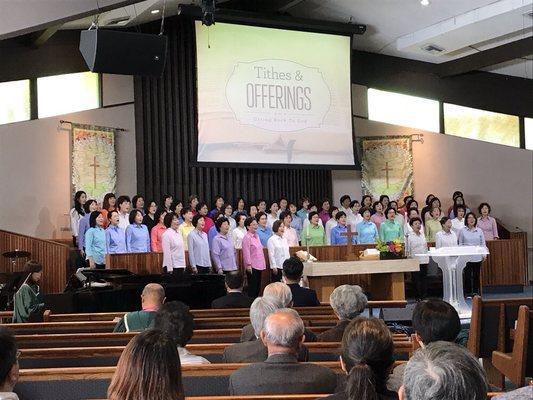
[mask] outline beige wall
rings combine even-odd
[[[520,149],[474,140],[466,139],[367,120],[366,118],[354,117],[355,136],[402,135],[410,135],[416,133],[424,133],[424,143],[413,142],[414,180],[415,197],[422,205],[427,194],[432,193],[439,197],[446,208],[450,205],[452,192],[459,189],[465,194],[467,205],[475,207],[483,200],[491,204],[494,216],[498,217],[510,228],[518,227],[528,232],[528,241],[530,248],[533,242],[533,151]],[[340,196],[345,192],[360,199],[361,191],[361,176],[359,171],[333,171],[333,186],[334,200],[337,205]],[[362,103],[366,108],[366,99],[359,100],[354,98],[354,114],[364,117],[368,113],[360,109]],[[358,85],[357,92],[360,96],[364,96],[365,92]]]
[[[4,125],[0,125],[0,229],[12,231],[42,238],[67,238],[71,236],[68,217],[68,212],[72,206],[70,178],[70,131],[67,124],[60,130],[59,123],[60,119],[84,123],[125,128],[127,132],[116,133],[117,168],[117,193],[134,194],[136,189],[135,134],[134,104],[120,106],[91,110],[60,116]],[[117,81],[111,76],[105,78],[110,84],[103,84],[104,94],[110,86],[115,91],[122,91],[130,93],[129,101],[133,100],[131,91],[132,79],[117,76]],[[103,98],[125,100],[124,96],[109,93]]]

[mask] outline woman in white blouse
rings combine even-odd
[[[244,225],[244,222],[247,218],[245,213],[238,212],[235,216],[236,227],[231,233],[232,238],[235,249],[242,249],[242,241],[247,231]]]
[[[336,225],[337,227],[337,222],[335,218],[336,214],[340,211],[337,207],[332,207],[330,211],[332,218],[327,221],[325,229],[326,241],[327,245],[331,245],[331,231]]]
[[[458,245],[458,239],[456,234],[452,230],[452,220],[447,217],[443,217],[440,221],[442,228],[442,230],[436,233],[436,237],[435,241],[436,245],[436,248],[445,247],[453,247]]]
[[[274,222],[272,227],[273,235],[267,240],[267,245],[270,268],[273,274],[272,280],[277,281],[281,281],[281,272],[283,268],[283,264],[286,259],[290,258],[289,245],[287,241],[283,236],[285,227],[281,219]]]
[[[288,210],[284,211],[280,214],[280,219],[283,223],[284,229],[283,237],[287,240],[289,247],[299,246],[299,240],[298,233],[295,228],[291,227],[292,219],[292,213]]]
[[[464,217],[466,213],[466,207],[462,205],[457,205],[454,210],[455,218],[451,220],[453,233],[454,232],[458,238],[460,232],[464,227],[465,229],[465,222]]]
[[[419,217],[414,217],[410,219],[409,223],[412,229],[412,232],[407,234],[406,243],[406,255],[410,257],[415,257],[415,254],[428,254],[428,249],[426,239],[424,234],[421,232],[422,222]],[[427,272],[429,261],[429,256],[425,255],[421,255],[416,257],[419,261],[420,271],[410,273],[415,291],[415,297],[418,301],[423,299],[426,297],[427,287]]]
[[[78,242],[77,242],[79,231],[79,222],[81,218],[86,214],[83,207],[87,200],[87,194],[83,191],[76,191],[74,198],[74,207],[70,211],[69,216],[70,214],[70,219],[71,229],[73,240],[73,245],[78,248]]]
[[[235,229],[237,224],[235,220],[232,216],[233,212],[233,208],[231,204],[227,203],[223,205],[222,209],[224,213],[224,217],[228,220],[229,224],[229,232],[231,235],[231,232]]]
[[[416,217],[420,218],[418,210],[416,208],[412,208],[408,210],[406,217],[404,227],[403,225],[405,234],[409,234],[413,232],[413,230],[409,222],[410,222],[411,219]],[[424,229],[423,224],[420,229],[421,233],[424,234]]]
[[[273,223],[278,220],[278,213],[279,207],[277,202],[274,202],[270,204],[269,214],[267,214],[267,224],[268,228],[272,229]]]
[[[186,267],[185,254],[185,248],[182,235],[179,231],[179,223],[178,218],[175,213],[170,212],[165,215],[164,224],[168,229],[162,234],[163,268],[167,273],[171,273],[182,275]]]

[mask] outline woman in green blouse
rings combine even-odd
[[[392,241],[398,239],[403,242],[404,238],[403,227],[395,220],[396,214],[396,210],[390,207],[385,212],[386,217],[385,221],[381,223],[380,228],[379,236],[382,241],[387,242]]]
[[[426,223],[425,230],[426,240],[429,242],[435,242],[436,238],[436,233],[442,230],[442,226],[440,222],[441,216],[441,211],[439,207],[434,207],[430,212],[430,218],[426,219]]]
[[[300,238],[302,246],[321,246],[326,244],[325,235],[325,231],[323,227],[319,223],[319,215],[315,210],[309,213],[308,218],[310,222],[306,227],[302,229],[301,236]]]
[[[24,272],[28,274],[27,277],[14,296],[14,322],[18,323],[25,322],[37,322],[42,321],[42,317],[44,305],[38,284],[42,275],[42,265],[36,261],[33,260],[26,263]]]

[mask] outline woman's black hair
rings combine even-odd
[[[474,227],[477,227],[477,219],[476,215],[472,212],[470,212],[466,214],[464,218],[464,223],[467,228],[468,226],[468,218],[471,214],[474,218]]]
[[[318,215],[318,212],[314,211],[310,212],[309,212],[308,216],[308,220],[311,221],[312,218],[316,215]]]
[[[154,220],[156,224],[159,223],[159,220],[162,214],[167,212],[166,208],[158,207],[154,215]]]
[[[119,211],[115,209],[114,209],[108,212],[108,220],[111,220],[113,213],[117,213],[119,216]]]
[[[422,226],[422,220],[418,217],[414,217],[409,220],[409,225],[412,226],[413,226],[413,225],[415,221],[419,221]]]
[[[216,207],[216,202],[220,199],[224,200],[223,196],[219,195],[217,195],[214,197],[213,206],[215,209]]]
[[[240,219],[242,217],[247,218],[247,215],[245,213],[241,212],[237,212],[235,215],[234,220],[235,218],[236,224],[237,225],[239,225]]]
[[[425,203],[428,207],[430,203],[430,202],[432,199],[432,198],[436,197],[436,196],[432,194],[429,194],[426,196]]]
[[[243,210],[246,210],[246,202],[244,198],[242,197],[238,197],[235,203],[235,208],[233,209],[238,210],[238,206],[240,201],[242,200],[244,205],[243,208]]]
[[[385,211],[384,215],[388,218],[389,211],[392,210],[393,210],[396,216],[397,212],[397,211],[393,208],[389,206]]]
[[[377,205],[382,205],[383,207],[383,204],[379,201],[377,201],[373,203],[372,206],[371,205],[373,211],[376,212],[376,209]]]
[[[267,214],[266,213],[262,211],[258,211],[255,217],[256,221],[259,222],[260,218],[263,216],[267,217]]]
[[[417,201],[415,199],[411,199],[413,200],[408,201],[406,206],[407,210],[411,209],[411,205],[414,203],[416,203],[416,209],[418,209],[419,205]]]
[[[452,196],[452,198],[454,201],[456,197],[463,197],[464,200],[464,196],[462,192],[460,191],[455,191]]]
[[[438,205],[439,209],[441,206],[441,202],[439,198],[435,196],[432,200],[431,198],[430,204],[427,205],[432,209],[436,207],[434,206],[431,205],[436,201],[440,202],[439,203],[439,207]]]
[[[379,201],[381,203],[382,203],[384,198],[387,198],[389,201],[390,204],[390,199],[388,195],[386,195],[382,194],[381,196],[380,194]]]
[[[85,215],[85,212],[81,203],[80,202],[80,197],[84,194],[86,194],[86,192],[82,191],[78,191],[75,193],[74,200],[74,207],[75,209],[78,213],[81,216]]]
[[[224,222],[227,222],[229,225],[229,220],[225,217],[220,217],[222,218],[218,218],[215,222],[215,228],[217,232],[220,232],[221,227]]]
[[[198,214],[197,214],[193,217],[192,221],[192,225],[196,228],[200,219],[204,218],[204,222],[205,220],[205,216]]]
[[[129,216],[129,220],[130,224],[134,224],[135,222],[136,215],[139,213],[142,215],[141,211],[137,209],[133,209],[130,213]]]
[[[362,217],[367,210],[370,214],[371,213],[371,209],[367,207],[362,207],[359,211],[359,213]]]
[[[145,214],[149,214],[149,210],[152,203],[155,203],[156,209],[157,211],[158,205],[157,207],[157,202],[154,200],[150,200],[146,202],[145,203]]]
[[[176,216],[177,219],[177,215],[173,212],[167,212],[167,213],[164,218],[164,225],[166,228],[170,228],[173,220]]]
[[[102,209],[109,210],[110,205],[109,204],[109,199],[111,198],[115,198],[116,200],[116,197],[114,193],[108,192],[110,193],[106,193],[103,199],[102,208]]]
[[[351,197],[349,195],[345,194],[346,195],[341,196],[340,201],[341,206],[345,200],[350,200],[351,203]]]
[[[83,207],[85,214],[88,214],[90,211],[90,204],[98,202],[94,199],[90,199],[86,201],[86,202],[83,206]]]
[[[445,216],[444,218],[443,216],[440,220],[441,227],[442,226],[444,226],[447,221],[451,219],[450,218]]]
[[[207,207],[207,204],[204,202],[199,202],[196,207],[196,210],[199,214],[199,212],[204,206]]]
[[[365,199],[367,198],[371,199],[370,200],[372,204],[372,196],[368,195],[363,195],[361,200],[361,204],[364,205]]]
[[[183,202],[181,200],[177,199],[175,199],[171,205],[170,210],[173,212],[175,212],[175,210],[177,206],[177,205],[182,204],[182,208],[183,206]]]
[[[395,200],[391,200],[390,202],[389,200],[389,205],[393,204],[392,203],[396,204],[396,207],[398,207],[398,202]]]
[[[342,211],[341,211],[337,213],[335,217],[335,221],[336,220],[338,221],[342,216],[346,216],[346,213]]]
[[[360,204],[358,200],[352,200],[349,205],[349,207],[350,209],[354,207],[355,204]]]
[[[457,218],[458,213],[457,215],[459,209],[463,209],[463,210],[466,214],[466,206],[462,205],[455,205],[453,209],[454,215]]]
[[[164,194],[162,197],[161,207],[164,208],[165,208],[165,203],[168,198],[173,198],[173,196],[169,194]]]
[[[142,198],[144,201],[144,196],[140,195],[141,194],[136,194],[132,199],[132,208],[137,208],[137,201]]]
[[[96,220],[101,213],[100,211],[92,211],[89,218],[89,224],[91,228],[95,228],[97,226],[96,221]]]
[[[486,202],[482,202],[478,207],[478,212],[481,216],[481,210],[485,205],[488,209],[489,215],[491,212],[491,206]]]

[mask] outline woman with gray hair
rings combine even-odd
[[[336,326],[318,335],[317,340],[323,342],[337,342],[341,341],[345,328],[349,325],[350,321],[361,314],[367,306],[368,301],[366,296],[363,292],[361,287],[357,285],[342,285],[334,289],[330,296],[330,303],[336,316],[340,319]]]

